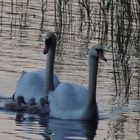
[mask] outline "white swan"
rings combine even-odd
[[[23,71],[20,78],[19,79],[17,83],[15,92],[13,97],[14,97],[15,100],[17,100],[18,96],[23,96],[25,100],[26,103],[29,103],[29,100],[34,97],[37,103],[38,102],[40,98],[45,96],[47,91],[49,90],[53,90],[58,86],[59,82],[58,77],[55,75],[53,76],[53,67],[55,55],[56,41],[56,37],[54,33],[50,32],[48,32],[45,37],[45,43],[44,54],[48,53],[47,58],[46,71],[39,71],[27,72]],[[51,80],[50,77],[54,77]],[[48,86],[48,87],[46,86],[47,84]]]
[[[103,54],[103,49],[102,49],[99,47],[94,47],[96,48],[91,48],[89,52],[89,85],[88,89],[76,84],[64,83],[60,83],[54,91],[49,92],[48,99],[49,99],[50,111],[50,116],[55,118],[64,119],[75,119],[80,120],[95,119],[96,116],[97,118],[98,111],[97,113],[96,96],[96,86],[97,78],[98,64],[98,60],[99,58],[105,61],[107,61]],[[52,78],[51,76],[50,80]]]

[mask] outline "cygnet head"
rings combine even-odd
[[[46,98],[42,97],[42,99],[41,97],[39,101],[41,106],[43,106],[47,104],[48,104],[48,102]]]
[[[99,58],[100,59],[104,61],[108,61],[107,60],[104,56],[104,51],[102,47],[100,46],[96,46],[98,47],[94,47],[90,48],[89,53],[90,56]]]
[[[29,104],[30,106],[35,105],[35,98],[34,97],[29,100]]]
[[[48,32],[45,37],[45,46],[43,52],[45,54],[47,54],[51,46],[52,47],[56,47],[56,37],[55,33],[51,32]]]
[[[17,99],[17,104],[19,105],[23,103],[24,104],[26,104],[23,96],[18,96]]]

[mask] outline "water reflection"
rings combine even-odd
[[[35,127],[33,131],[32,129],[32,133],[40,135],[45,139],[43,140],[63,140],[67,139],[76,140],[82,140],[84,139],[89,140],[93,140],[96,134],[96,130],[98,125],[98,121],[97,119],[92,121],[84,121],[62,120],[50,118],[47,116],[38,116],[30,115],[32,116],[25,114],[25,115],[21,113],[17,113],[15,119],[16,125],[24,126],[24,127],[27,131],[29,134],[29,126]],[[40,124],[38,124],[41,130],[42,131],[38,131],[39,128],[34,125],[38,122]]]
[[[51,137],[55,140],[72,139],[78,139],[79,137],[79,140],[80,140],[80,137],[83,138],[88,138],[86,139],[91,140],[95,137],[96,133],[97,125],[97,121],[82,122],[78,121],[60,120],[62,121],[54,119],[50,119],[49,122],[49,126],[48,126],[50,131],[51,131],[55,134]]]
[[[140,112],[126,112],[128,113],[124,113],[117,119],[110,121],[108,125],[109,125],[108,137],[112,139],[118,140],[122,139],[120,140],[136,140],[140,139],[140,134],[139,130],[140,126]]]

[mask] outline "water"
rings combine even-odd
[[[46,116],[23,114],[19,114],[15,112],[6,111],[1,109],[0,112],[0,137],[4,140],[21,140],[25,139],[36,140],[90,140],[94,139],[97,140],[140,140],[140,104],[139,97],[135,97],[135,92],[128,102],[122,99],[118,99],[115,95],[113,79],[111,55],[109,49],[105,48],[105,55],[109,62],[100,62],[99,67],[97,91],[97,100],[99,111],[99,122],[85,121],[77,121],[50,119]],[[28,71],[41,70],[45,68],[46,60],[46,56],[42,54],[43,47],[43,40],[45,32],[49,30],[54,31],[53,26],[50,26],[51,21],[45,22],[43,28],[40,28],[41,14],[40,7],[41,3],[38,1],[30,1],[27,7],[27,3],[21,0],[17,2],[17,6],[15,0],[13,6],[9,0],[4,1],[0,0],[0,10],[2,16],[0,20],[0,104],[1,106],[11,99],[9,99],[13,94],[16,87],[17,80],[19,79],[20,75],[23,70]],[[83,86],[88,87],[88,50],[91,46],[91,43],[87,48],[79,38],[75,38],[75,42],[72,42],[72,35],[67,35],[68,37],[65,36],[64,41],[69,37],[69,42],[65,42],[60,46],[57,49],[55,64],[55,73],[59,76],[60,80],[69,82],[82,84]],[[79,41],[81,41],[81,45],[79,45]],[[52,11],[51,6],[49,11]],[[96,44],[95,40],[93,43]],[[49,16],[51,19],[51,14]]]

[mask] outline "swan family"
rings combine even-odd
[[[33,97],[38,105],[41,99],[42,99],[42,103],[40,109],[37,110],[41,110],[42,108],[46,108],[49,113],[50,117],[62,119],[84,120],[94,119],[97,115],[98,109],[97,111],[96,96],[97,72],[98,72],[98,63],[99,59],[101,59],[105,61],[107,61],[107,60],[104,56],[104,52],[102,48],[98,45],[89,49],[89,79],[88,88],[86,88],[80,85],[72,83],[68,83],[60,82],[58,78],[54,73],[54,62],[55,58],[56,42],[56,36],[53,32],[48,32],[45,37],[45,46],[43,52],[43,53],[48,55],[47,56],[46,70],[44,71],[22,72],[21,76],[18,81],[17,84],[14,96],[14,100],[17,101],[18,97],[22,96],[27,104],[28,104]],[[44,97],[48,101],[49,109],[45,106],[45,102],[42,98]],[[34,111],[35,106],[30,109],[27,109]],[[38,106],[36,107],[39,108]]]

